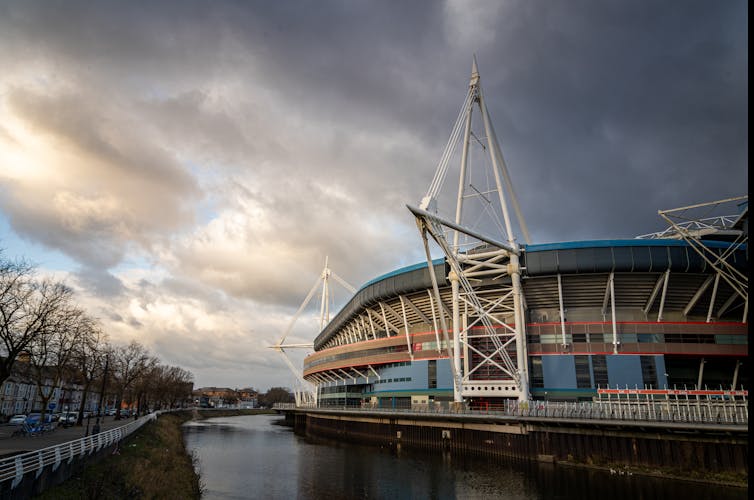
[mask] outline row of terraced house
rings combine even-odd
[[[28,362],[16,361],[11,376],[0,385],[0,422],[13,415],[41,412],[45,405],[45,401],[40,392],[46,395],[50,395],[46,402],[45,410],[54,412],[63,411],[78,411],[81,407],[85,411],[96,412],[100,401],[100,391],[101,383],[92,384],[84,401],[84,385],[73,377],[65,378],[55,385],[53,376],[45,377],[42,384],[38,384],[37,379],[33,374]],[[102,406],[108,408],[114,406],[115,396],[107,393]]]

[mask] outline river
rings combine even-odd
[[[442,453],[412,452],[392,452],[386,449],[348,444],[316,443],[295,435],[291,429],[277,424],[282,418],[273,414],[208,419],[184,424],[184,435],[187,447],[196,457],[206,499],[424,499],[488,499],[492,498],[530,500],[540,499],[617,500],[662,499],[745,499],[748,493],[746,489],[720,487],[634,475],[625,475],[547,464],[514,462],[502,464],[479,459],[463,459]]]

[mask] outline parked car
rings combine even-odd
[[[27,417],[27,416],[23,414],[19,414],[11,417],[8,423],[12,425],[18,425],[22,424],[26,421]]]
[[[75,424],[78,416],[77,412],[66,412],[59,417],[58,422],[65,427],[67,427]]]
[[[40,423],[41,413],[30,413],[26,419],[26,423],[31,424],[36,424]],[[44,423],[51,423],[55,421],[55,418],[53,414],[47,413],[45,416]]]

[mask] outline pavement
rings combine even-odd
[[[57,424],[56,429],[34,436],[22,436],[12,437],[13,432],[20,426],[5,424],[0,425],[0,459],[22,453],[41,449],[81,438],[87,436],[87,421],[85,418],[82,426],[73,426],[66,428]],[[100,426],[100,432],[125,425],[133,421],[133,418],[122,418],[116,421],[114,416],[101,417]],[[90,434],[97,418],[91,418],[88,429]]]

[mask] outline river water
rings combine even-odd
[[[277,424],[282,418],[273,414],[216,418],[184,424],[184,435],[187,447],[197,458],[205,499],[424,499],[577,499],[614,500],[663,499],[747,499],[747,490],[659,479],[635,475],[610,474],[606,472],[528,462],[494,463],[480,459],[462,459],[442,453],[391,451],[374,447],[346,444],[312,442],[295,435],[291,429]]]

